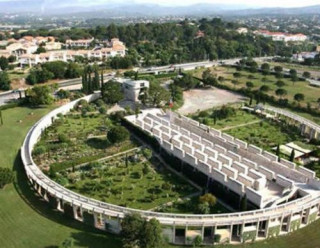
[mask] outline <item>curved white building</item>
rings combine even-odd
[[[188,118],[171,113],[165,113],[157,109],[145,111],[137,117],[133,116],[126,117],[126,124],[158,142],[162,150],[167,156],[171,156],[181,162],[181,166],[186,166],[205,178],[208,186],[220,186],[240,199],[245,196],[250,204],[258,209],[251,211],[212,215],[199,215],[158,213],[127,208],[113,205],[86,197],[71,191],[56,183],[46,176],[42,172],[32,159],[32,150],[46,127],[50,126],[59,113],[66,114],[80,99],[54,110],[44,117],[33,126],[28,133],[21,149],[21,155],[27,176],[36,191],[54,207],[80,221],[93,224],[96,228],[119,234],[121,219],[128,213],[138,212],[147,219],[156,218],[163,226],[163,233],[170,242],[178,244],[188,244],[197,236],[201,236],[204,244],[211,244],[215,241],[236,243],[264,239],[270,237],[289,233],[305,226],[319,218],[320,198],[320,181],[315,177],[315,173],[304,168],[300,168],[288,161],[282,159],[278,163],[278,157],[261,149],[201,124]],[[99,98],[100,94],[95,94],[82,98],[90,102]]]

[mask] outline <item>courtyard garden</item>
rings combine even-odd
[[[53,125],[47,128],[42,135],[40,140],[34,149],[33,154],[34,161],[45,171],[51,170],[58,171],[74,166],[102,158],[137,147],[139,144],[129,133],[125,128],[120,125],[120,118],[125,114],[121,111],[110,115],[106,114],[107,107],[100,99],[94,103],[89,104],[85,101],[81,101],[71,112],[64,116],[60,114],[58,119],[54,121]]]
[[[152,152],[146,148],[138,148],[125,153],[120,154],[99,162],[93,162],[73,169],[61,171],[52,175],[53,179],[69,189],[89,197],[109,203],[126,207],[148,210],[163,204],[177,200],[199,191],[185,180],[167,169],[156,157],[152,156]]]
[[[317,147],[308,143],[305,138],[301,136],[298,127],[290,126],[284,121],[268,119],[256,114],[251,113],[234,106],[221,106],[223,107],[200,112],[190,117],[196,120],[244,141],[262,148],[272,153],[276,153],[276,148],[278,145],[282,145],[293,142],[303,148],[313,150]],[[284,154],[280,154],[283,158],[289,159],[289,156]]]

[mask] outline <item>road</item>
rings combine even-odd
[[[0,93],[0,106],[3,105],[4,105],[13,100],[18,99],[20,98],[20,94],[22,98],[25,97],[25,93],[26,89],[21,89],[20,92],[15,91],[11,91]],[[82,85],[81,78],[76,78],[78,79],[74,79],[62,81],[58,83],[58,87],[59,89],[70,90],[77,90],[81,89]],[[107,74],[103,75],[105,76],[104,80],[107,81],[114,77],[109,75],[111,74]]]
[[[180,64],[163,66],[159,67],[143,68],[138,69],[138,73],[147,73],[154,74],[160,72],[172,72],[179,69],[186,70],[192,70],[201,67],[210,67],[224,64],[225,65],[232,65],[239,61],[239,60],[243,58],[233,58],[235,59],[230,59],[214,61],[208,61],[196,62]],[[81,89],[81,78],[67,80],[59,83],[59,89],[72,90]],[[19,99],[20,95],[19,92],[9,91],[8,92],[0,93],[0,106],[5,104],[15,99]],[[261,62],[272,57],[262,57],[260,58],[254,58],[257,62],[259,61]],[[22,97],[25,97],[25,89],[20,90]],[[106,81],[110,79],[115,75],[111,76],[109,74],[104,75],[110,78],[105,78]]]
[[[234,59],[230,59],[211,61],[205,61],[188,63],[171,65],[162,66],[156,67],[142,68],[138,69],[138,72],[144,74],[156,74],[160,72],[173,72],[180,69],[185,70],[193,70],[202,67],[210,67],[220,65],[233,65],[238,62],[244,58],[232,58]],[[269,59],[271,59],[274,57],[258,57],[253,59],[258,62],[262,62]]]

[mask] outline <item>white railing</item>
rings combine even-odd
[[[296,114],[292,113],[291,112],[276,108],[268,106],[264,106],[264,108],[265,110],[273,112],[290,118],[299,122],[317,131],[318,132],[320,132],[320,125],[319,125],[314,122]]]

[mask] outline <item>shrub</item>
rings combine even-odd
[[[44,146],[38,146],[34,149],[33,153],[35,156],[43,154],[46,152],[46,147]]]
[[[107,112],[107,111],[106,107],[102,106],[99,108],[100,115],[101,114],[106,114]]]
[[[61,133],[61,134],[58,135],[58,139],[60,143],[68,143],[69,141],[69,140],[66,134]]]
[[[150,158],[151,160],[152,155],[152,151],[150,149],[146,148],[145,147],[142,151],[142,153],[145,157],[145,158],[149,160]]]
[[[212,207],[216,204],[217,200],[216,197],[209,193],[207,194],[206,194],[202,196],[199,197],[199,203],[203,204],[204,203],[208,203],[210,207]]]
[[[0,168],[0,189],[4,187],[6,185],[13,182],[14,178],[14,172],[7,168]]]
[[[116,126],[112,128],[111,129],[107,135],[108,140],[112,143],[119,143],[124,141],[129,138],[129,133],[127,129],[121,126]]]
[[[215,243],[219,243],[221,239],[221,235],[220,234],[216,234],[215,236],[214,234],[214,241]]]

